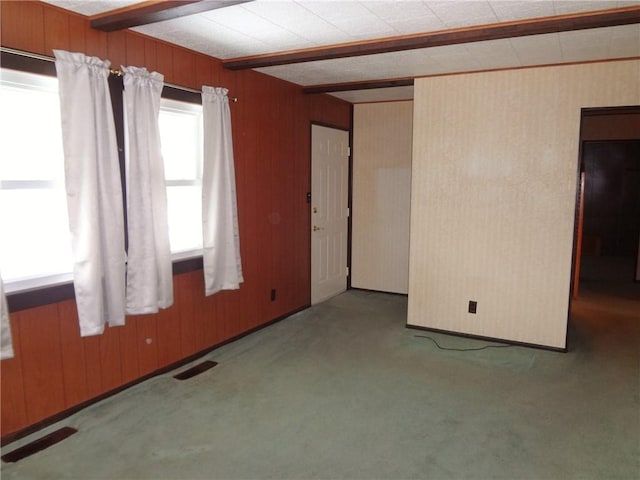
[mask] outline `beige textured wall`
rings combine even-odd
[[[408,324],[561,348],[565,346],[570,281],[581,108],[640,104],[640,60],[456,75],[418,79],[415,83]],[[468,300],[478,301],[477,315],[467,314]]]
[[[407,294],[408,288],[409,234],[413,101],[361,104],[354,106],[353,140],[352,263],[352,287]]]

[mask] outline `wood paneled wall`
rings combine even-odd
[[[310,244],[309,211],[305,193],[310,190],[310,122],[315,121],[350,129],[350,104],[325,95],[303,96],[300,87],[253,71],[232,72],[223,69],[219,60],[131,32],[106,33],[91,29],[86,18],[39,2],[1,1],[1,42],[3,46],[50,56],[54,48],[80,52],[110,60],[113,65],[143,66],[164,74],[166,82],[198,89],[203,85],[226,87],[239,101],[231,106],[233,127],[242,258],[245,282],[239,290],[205,297],[201,270],[174,276],[174,306],[157,314],[128,317],[126,327],[107,328],[102,336],[80,338],[75,303],[70,300],[10,314],[16,358],[1,361],[1,380],[2,436],[10,434],[201,351],[310,304]],[[271,288],[277,290],[276,301],[270,301]]]

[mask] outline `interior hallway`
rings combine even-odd
[[[583,297],[574,302],[568,354],[520,347],[496,348],[465,352],[440,350],[429,340],[415,335],[429,335],[446,347],[475,348],[489,343],[405,329],[406,297],[352,290],[215,351],[205,357],[219,362],[217,367],[181,383],[170,374],[159,376],[92,406],[46,431],[69,425],[80,431],[51,448],[13,464],[2,463],[2,479],[120,479],[381,478],[630,479],[640,478],[640,298],[620,300],[585,288]],[[3,454],[33,440],[33,436],[7,446]]]

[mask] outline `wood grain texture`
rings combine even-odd
[[[192,88],[198,88],[199,86],[196,82],[196,53],[179,48],[173,48],[173,62],[174,74],[172,82],[181,85]]]
[[[69,34],[69,16],[63,12],[58,10],[45,9],[44,14],[44,23],[48,26],[44,31],[44,47],[46,52],[50,52],[54,49],[69,50],[70,37]]]
[[[141,376],[139,367],[138,344],[138,334],[135,321],[128,321],[125,326],[117,327],[118,335],[119,333],[120,355],[122,376],[121,383],[128,383]]]
[[[43,5],[38,2],[30,1],[2,1],[0,4],[0,15],[2,23],[2,27],[0,30],[0,39],[2,46],[25,50],[24,51],[41,54],[47,54],[45,47],[45,36],[44,9]]]
[[[65,406],[70,407],[78,404],[90,398],[90,395],[87,383],[87,373],[85,353],[85,342],[80,336],[80,331],[78,322],[77,309],[75,301],[69,300],[57,304],[60,324],[60,336],[64,341],[64,348],[61,348],[63,376],[65,396]]]
[[[127,32],[125,37],[126,57],[126,66],[147,66],[145,47],[145,39],[143,36]]]
[[[1,24],[3,46],[50,55],[46,49],[64,47],[110,60],[113,66],[134,65],[164,74],[166,82],[198,89],[203,85],[226,87],[240,101],[231,104],[242,259],[245,276],[241,289],[205,297],[201,270],[174,276],[174,305],[153,315],[128,316],[124,327],[107,327],[103,335],[83,338],[79,336],[75,301],[71,300],[19,312],[12,315],[17,358],[2,361],[2,436],[18,431],[38,421],[98,396],[212,346],[219,344],[309,303],[309,216],[305,196],[310,184],[310,121],[316,121],[350,128],[350,105],[340,100],[322,95],[304,96],[299,87],[253,71],[232,72],[222,68],[220,61],[131,32],[106,33],[91,29],[85,17],[37,2],[3,2]],[[272,287],[278,290],[277,301],[271,302],[269,296]]]
[[[20,333],[20,355],[22,360],[23,376],[27,416],[29,423],[35,423],[65,408],[65,399],[62,362],[62,346],[57,305],[51,304],[45,306],[19,312],[16,322]]]
[[[77,52],[86,52],[86,30],[87,20],[78,15],[68,15],[69,27],[69,32],[68,47],[70,51]]]
[[[126,320],[135,324],[137,333],[137,347],[139,371],[140,376],[146,375],[155,371],[158,367],[157,329],[156,322],[157,315],[140,315]]]
[[[26,400],[24,386],[24,377],[22,365],[22,361],[21,338],[18,323],[20,320],[19,315],[12,315],[10,319],[13,340],[14,358],[0,361],[0,394],[1,420],[2,432],[8,432],[15,431],[29,424],[26,408]]]

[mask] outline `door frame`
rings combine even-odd
[[[626,106],[606,107],[583,107],[580,112],[579,139],[578,137],[579,144],[576,174],[576,187],[573,244],[569,296],[567,326],[565,348],[568,352],[569,342],[569,328],[571,320],[571,310],[574,299],[574,290],[577,294],[579,290],[579,274],[582,249],[582,238],[583,232],[581,219],[583,215],[584,201],[584,194],[582,182],[582,174],[584,170],[584,166],[583,157],[584,151],[583,147],[585,142],[592,141],[618,141],[631,140],[628,138],[603,138],[599,140],[595,138],[586,138],[584,123],[584,117],[620,114],[636,114],[640,115],[640,105],[630,105]],[[636,265],[640,262],[640,258],[636,258]]]
[[[317,126],[348,132],[349,149],[348,164],[348,181],[347,204],[349,211],[349,215],[347,221],[347,264],[348,272],[346,286],[347,291],[352,288],[351,284],[352,230],[352,219],[353,215],[352,202],[353,172],[353,105],[350,106],[350,128],[341,127],[335,124],[311,120],[308,127],[309,135],[309,174],[308,181],[309,189],[307,197],[308,224],[307,229],[309,236],[308,246],[309,258],[308,270],[309,274],[309,304],[311,304],[312,262],[311,232],[312,224],[312,217],[311,210],[312,200],[313,142],[313,125]]]

